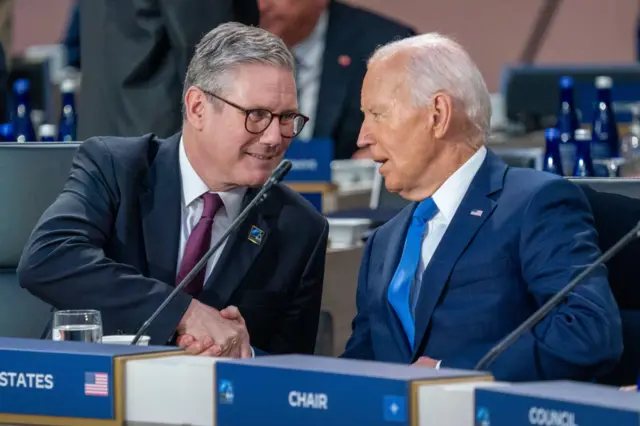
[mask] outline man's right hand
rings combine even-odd
[[[244,322],[233,321],[225,318],[215,309],[204,304],[194,299],[183,317],[177,329],[178,335],[190,335],[197,341],[184,346],[189,354],[198,355],[221,356],[240,358],[249,346],[249,336]],[[178,343],[183,347],[183,341]]]

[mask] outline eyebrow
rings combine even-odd
[[[271,110],[271,109],[265,106],[259,105],[255,105],[257,106],[246,107],[247,110],[266,110],[276,114],[287,114],[292,113],[299,114],[299,109],[295,108],[289,108],[284,110],[280,112]]]

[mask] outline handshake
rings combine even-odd
[[[219,311],[194,299],[177,327],[177,344],[184,349],[191,355],[199,355],[219,357],[244,358],[250,358],[252,354],[249,335],[245,322],[239,311],[234,305]]]

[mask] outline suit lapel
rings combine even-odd
[[[384,287],[382,294],[382,304],[385,308],[383,311],[387,317],[386,323],[388,324],[395,343],[402,354],[402,359],[409,359],[411,356],[411,348],[407,336],[401,323],[394,309],[388,301],[388,289],[400,260],[404,247],[407,230],[417,203],[412,203],[403,209],[393,221],[397,221],[397,225],[388,227],[387,231],[391,234],[388,239],[387,246],[387,253],[382,271],[381,282]]]
[[[178,253],[181,210],[181,182],[178,152],[178,148],[181,134],[177,134],[166,140],[160,142],[140,192],[139,199],[141,213],[144,243],[148,265],[148,274],[152,277],[171,285],[175,285]]]
[[[272,228],[271,221],[277,212],[279,207],[274,193],[279,189],[274,188],[272,193],[263,203],[256,207],[242,223],[236,232],[231,233],[222,253],[206,283],[199,299],[211,306],[221,308],[226,307],[234,292],[238,288],[257,257],[269,241]],[[243,210],[256,195],[259,189],[249,189],[243,202]],[[256,227],[258,231],[261,231],[262,237],[261,241],[253,241],[249,238],[252,227]]]
[[[349,41],[354,27],[353,23],[346,22],[348,19],[340,5],[332,1],[329,7],[329,21],[326,36],[321,79],[318,97],[314,133],[314,137],[331,137],[342,110],[340,106],[344,104],[344,100],[347,94],[348,84],[357,68],[353,61],[363,60],[363,58],[356,58],[351,54]]]
[[[421,352],[421,346],[427,335],[428,326],[437,304],[440,299],[456,263],[483,224],[491,215],[497,204],[489,195],[501,190],[504,174],[507,168],[505,164],[489,151],[484,162],[478,171],[465,195],[425,271],[422,277],[422,284],[417,303],[416,314],[415,341],[413,359],[417,358]]]

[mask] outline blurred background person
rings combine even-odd
[[[0,121],[4,121],[7,113],[7,96],[8,76],[11,54],[12,17],[13,11],[13,0],[0,0]]]
[[[81,66],[80,57],[80,20],[79,18],[80,12],[78,3],[76,2],[72,9],[70,18],[63,38],[62,43],[65,48],[66,58],[66,65],[79,70]]]
[[[0,44],[4,47],[5,53],[5,60],[8,64],[10,60],[10,55],[5,52],[11,52],[13,23],[13,0],[0,0]]]
[[[254,0],[160,0],[156,1],[106,0],[79,0],[79,35],[82,77],[78,126],[78,140],[98,135],[135,136],[152,132],[161,137],[167,137],[179,131],[182,120],[180,105],[184,76],[196,44],[205,33],[224,22],[235,21],[258,26],[257,6]]]
[[[415,34],[413,29],[383,16],[332,0],[258,0],[261,27],[281,37],[292,51],[297,63],[296,75],[299,105],[302,113],[311,117],[299,139],[332,138],[335,144],[334,155],[336,159],[352,158],[357,149],[356,143],[363,117],[360,107],[360,93],[366,69],[366,61],[378,46],[393,40]]]

